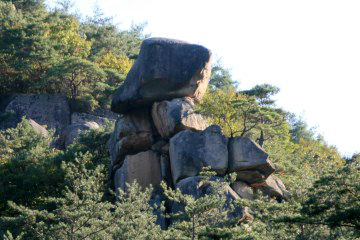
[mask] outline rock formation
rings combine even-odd
[[[20,122],[22,117],[25,117],[34,121],[38,124],[43,126],[45,125],[49,129],[55,129],[55,133],[58,137],[57,141],[55,145],[63,145],[65,137],[66,132],[66,128],[70,123],[70,108],[66,97],[55,95],[44,94],[40,95],[18,95],[14,96],[5,109],[5,112],[12,112],[15,116],[11,121],[14,128]]]
[[[0,104],[1,110],[9,115],[8,120],[0,122],[0,130],[16,126],[20,122],[22,117],[26,117],[35,131],[45,136],[49,135],[47,129],[54,129],[58,141],[53,145],[60,149],[74,142],[81,131],[98,128],[116,120],[115,128],[107,144],[110,154],[110,179],[114,188],[126,191],[126,183],[131,183],[136,180],[142,188],[152,185],[155,189],[152,201],[159,202],[163,197],[158,189],[160,182],[164,180],[169,186],[180,189],[184,193],[199,197],[212,190],[208,183],[202,181],[198,176],[204,167],[209,167],[218,174],[209,181],[218,180],[224,182],[224,194],[229,199],[254,199],[257,191],[280,201],[287,199],[287,191],[281,180],[271,174],[276,170],[268,155],[260,146],[250,139],[245,137],[226,138],[218,125],[209,125],[207,119],[195,112],[195,106],[201,99],[206,91],[211,71],[211,52],[205,47],[176,40],[160,38],[151,38],[143,41],[139,55],[122,86],[114,94],[111,107],[112,111],[98,109],[91,114],[71,112],[69,101],[65,96],[44,94],[40,95],[15,95]],[[229,173],[236,173],[236,181],[230,185],[226,184],[223,177]],[[164,219],[157,219],[164,224]],[[245,213],[246,209],[239,211]],[[170,206],[176,208],[182,206]]]
[[[109,150],[111,155],[111,180],[117,188],[126,189],[126,182],[130,183],[136,179],[143,188],[152,185],[156,188],[162,180],[186,193],[196,196],[205,189],[195,189],[198,184],[198,176],[203,167],[209,167],[218,174],[217,179],[221,179],[228,173],[236,173],[237,179],[231,186],[227,186],[223,193],[234,199],[239,198],[253,199],[257,190],[280,201],[286,197],[286,190],[280,179],[271,176],[275,169],[266,152],[257,144],[248,138],[238,137],[228,139],[223,135],[219,126],[214,125],[210,126],[206,119],[195,112],[195,104],[200,101],[206,90],[210,75],[211,57],[211,52],[204,47],[175,40],[159,38],[144,39],[139,56],[129,73],[124,83],[116,92],[113,97],[112,106],[113,111],[121,114],[116,123],[115,129],[108,143]]]
[[[81,131],[105,127],[109,122],[114,122],[118,115],[108,110],[102,109],[96,109],[92,114],[73,112],[72,114],[68,99],[64,96],[47,94],[33,95],[20,94],[11,96],[1,103],[0,105],[4,105],[1,110],[1,111],[8,116],[0,122],[0,130],[4,130],[8,128],[15,128],[20,121],[24,117],[28,119],[31,125],[35,130],[43,135],[47,135],[47,130],[54,130],[56,139],[52,146],[62,149],[73,142],[79,135]]]

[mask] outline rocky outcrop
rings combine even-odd
[[[138,58],[130,71],[124,84],[118,89],[113,97],[112,106],[113,111],[122,114],[118,119],[113,133],[108,143],[109,150],[111,154],[110,176],[116,188],[126,189],[126,184],[137,180],[143,188],[152,185],[157,188],[163,179],[169,185],[197,198],[213,191],[212,181],[220,181],[223,185],[221,192],[226,196],[227,202],[241,198],[248,199],[254,199],[257,192],[261,192],[280,201],[286,198],[286,190],[280,179],[271,176],[275,169],[267,153],[257,144],[250,139],[245,137],[226,138],[222,133],[220,127],[215,125],[209,126],[205,118],[195,112],[195,105],[205,92],[210,72],[210,51],[204,47],[173,40],[156,38],[144,40]],[[218,175],[207,180],[199,176],[204,167],[209,167]],[[236,173],[236,181],[229,186],[222,177],[229,173]],[[245,209],[237,209],[232,214],[237,217],[240,212],[247,219],[252,218]],[[167,210],[173,211],[181,209],[182,205],[169,205]],[[157,199],[161,199],[161,193],[156,192]]]
[[[195,113],[194,104],[193,100],[190,98],[179,98],[169,101],[155,102],[152,107],[152,118],[157,130],[162,137],[166,139],[171,137],[178,132],[187,129],[192,130],[199,131],[203,130],[209,126],[208,122],[202,115]]]
[[[117,90],[113,96],[111,110],[121,114],[135,108],[147,106],[151,107],[154,102],[159,101],[182,97],[192,97],[197,100],[201,99],[206,90],[211,70],[211,52],[205,47],[176,40],[161,38],[150,38],[143,41],[139,55],[136,61],[130,71],[123,85]]]
[[[44,126],[45,125],[49,129],[55,129],[55,134],[59,136],[58,140],[56,145],[63,145],[64,141],[66,128],[70,123],[70,110],[68,102],[65,96],[57,95],[41,94],[43,95],[17,95],[13,97],[9,104],[5,107],[5,112],[13,112],[16,116],[17,121],[20,122],[22,117],[25,117],[33,120],[37,123]],[[15,126],[18,124],[16,122]]]
[[[170,139],[170,150],[169,150],[172,174],[174,183],[176,183],[182,179],[198,175],[201,171],[203,167],[210,166],[212,170],[216,172],[220,175],[224,175],[226,173],[228,166],[228,156],[227,145],[228,139],[223,135],[219,126],[213,125],[201,132],[195,132],[188,130],[182,131]]]
[[[60,131],[64,130],[64,126],[68,125],[70,122],[70,110],[68,102],[66,97],[58,95],[52,95],[45,94],[41,95],[19,95],[15,96],[11,102],[6,106],[5,111],[8,112],[14,111],[18,116],[22,117],[25,116],[32,119],[41,125],[46,125],[50,129],[56,129]]]
[[[4,130],[10,128],[15,128],[24,116],[28,120],[35,130],[39,130],[44,135],[49,130],[51,129],[55,131],[55,139],[51,146],[62,149],[68,145],[74,142],[75,139],[79,137],[80,132],[97,128],[104,127],[115,122],[118,115],[108,110],[102,109],[97,109],[90,113],[81,113],[75,112],[71,114],[70,105],[68,100],[65,96],[45,94],[37,95],[27,95],[23,94],[10,96],[0,103],[2,113],[0,113],[0,130]]]

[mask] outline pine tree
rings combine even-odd
[[[35,208],[31,208],[11,202],[8,203],[10,208],[19,214],[13,217],[2,217],[2,221],[7,223],[8,225],[17,226],[17,231],[16,236],[22,236],[26,239],[55,239],[59,240],[98,239],[161,239],[161,229],[156,223],[156,215],[154,215],[154,209],[149,203],[151,196],[152,189],[142,190],[139,185],[135,183],[128,187],[128,192],[119,192],[116,203],[110,202],[106,196],[104,166],[100,164],[95,167],[91,161],[92,157],[89,153],[81,154],[80,152],[72,162],[62,162],[62,168],[65,173],[65,187],[61,196],[44,198],[43,202],[49,206],[53,206],[52,209]],[[11,233],[7,233],[7,237],[11,239]]]
[[[168,233],[171,239],[237,239],[244,238],[249,236],[245,230],[242,224],[245,219],[242,208],[236,201],[231,199],[226,191],[227,182],[215,177],[216,173],[209,171],[209,167],[204,169],[194,190],[194,194],[189,194],[183,193],[178,189],[174,190],[162,183],[162,188],[167,199],[172,202],[173,206],[171,213],[168,215],[172,223],[168,229]]]

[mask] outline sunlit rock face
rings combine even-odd
[[[160,156],[156,153],[150,150],[149,151],[143,152],[133,155],[127,155],[123,164],[122,167],[117,170],[114,177],[114,184],[116,189],[122,189],[124,192],[127,188],[126,183],[132,183],[135,181],[143,188],[147,188],[150,184],[155,185],[159,185],[162,179],[161,172],[160,160]]]
[[[195,112],[195,106],[194,101],[190,98],[177,98],[169,101],[167,100],[160,102],[155,102],[152,107],[152,117],[155,126],[161,137],[167,139],[171,137],[180,131],[188,129],[190,130],[199,131],[206,129],[209,125],[208,121],[201,115]]]
[[[228,166],[228,155],[227,144],[228,140],[222,133],[220,127],[216,125],[212,125],[202,132],[195,132],[188,130],[182,131],[175,135],[170,141],[170,158],[172,174],[174,183],[177,183],[178,181],[187,177],[195,176],[199,174],[204,166],[210,166],[212,170],[217,172],[220,176],[226,173]]]

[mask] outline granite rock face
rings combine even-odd
[[[55,138],[52,143],[52,147],[62,149],[74,142],[75,139],[79,137],[80,132],[101,127],[104,127],[115,122],[116,118],[118,115],[106,109],[97,109],[90,113],[92,114],[75,112],[71,113],[70,105],[68,100],[65,96],[48,94],[32,95],[23,94],[21,95],[11,95],[0,103],[3,117],[2,121],[0,121],[0,130],[4,130],[10,128],[15,128],[23,117],[29,120],[34,129],[39,129],[44,128],[40,131],[44,133],[51,129],[55,131]]]
[[[189,130],[185,130],[180,132],[170,139],[170,148],[169,150],[172,174],[174,183],[176,183],[180,180],[189,177],[196,176],[201,172],[202,168],[210,166],[212,171],[216,171],[220,176],[226,173],[228,166],[228,156],[227,145],[228,139],[223,135],[219,126],[213,125],[201,132],[193,132]]]
[[[249,200],[253,200],[254,198],[254,194],[253,190],[249,185],[244,182],[238,181],[235,182],[231,184],[231,188],[238,194],[240,198],[248,199]]]
[[[47,129],[40,125],[38,123],[31,119],[29,119],[29,122],[31,126],[35,131],[36,132],[40,134],[45,137],[47,137],[49,133],[48,133]]]
[[[25,116],[32,119],[41,125],[46,125],[50,129],[55,129],[61,131],[70,123],[70,110],[68,102],[66,97],[58,95],[52,95],[45,94],[41,95],[21,95],[15,96],[11,102],[6,106],[5,111],[7,112],[14,111],[17,115],[22,117]]]
[[[128,74],[124,84],[117,90],[113,96],[111,109],[115,112],[120,113],[124,113],[134,108],[146,106],[151,106],[154,102],[159,101],[182,97],[192,97],[197,100],[201,99],[206,90],[210,76],[211,70],[211,51],[202,46],[188,43],[181,41],[163,38],[150,38],[143,41],[139,55],[136,61]]]
[[[195,104],[191,98],[178,98],[170,101],[166,101],[158,102],[154,103],[152,107],[152,118],[157,130],[162,137],[166,139],[171,137],[178,132],[187,129],[196,131],[200,131],[206,129],[209,125],[206,119],[202,115],[195,113]]]
[[[70,123],[70,109],[68,101],[66,97],[59,95],[41,94],[43,95],[17,95],[13,97],[9,104],[5,107],[5,112],[11,112],[15,114],[18,122],[20,122],[22,117],[25,117],[33,120],[37,123],[43,126],[45,125],[48,129],[54,129],[57,136],[58,134],[58,139],[55,145],[61,148],[64,145],[65,133],[67,127]],[[15,126],[18,124],[16,122]]]
[[[162,179],[161,170],[160,160],[160,156],[153,151],[149,150],[150,151],[143,152],[133,155],[127,155],[123,164],[122,167],[117,170],[114,177],[115,189],[119,188],[126,192],[126,183],[132,184],[135,180],[143,188],[149,187],[151,185],[155,187],[159,185]]]

